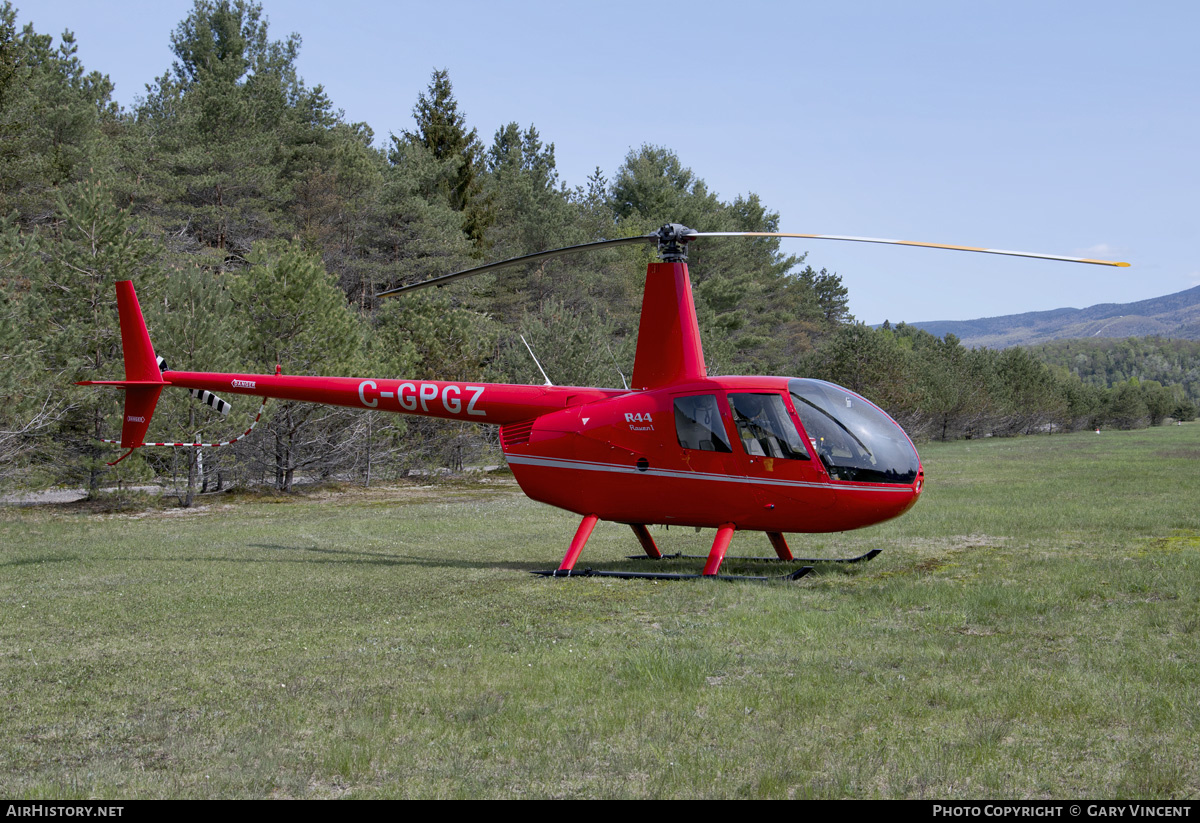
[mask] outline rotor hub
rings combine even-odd
[[[687,262],[687,244],[697,232],[681,224],[675,223],[666,223],[656,233],[659,256],[665,262]]]

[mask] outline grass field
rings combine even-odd
[[[573,516],[530,502],[510,482],[313,494],[302,498],[206,497],[207,509],[100,514],[79,506],[0,509],[0,796],[13,798],[244,797],[1198,797],[1200,782],[1200,424],[1147,430],[928,444],[921,449],[929,485],[917,508],[897,521],[850,534],[789,537],[796,554],[847,555],[883,547],[885,553],[864,567],[824,567],[795,584],[536,579],[528,570],[557,566],[577,524]],[[578,566],[620,567],[639,547],[626,526],[600,524]],[[663,550],[706,554],[713,532],[653,530]],[[741,533],[730,554],[771,554],[763,534]]]

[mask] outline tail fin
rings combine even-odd
[[[126,381],[152,382],[161,383],[162,377],[149,335],[132,282],[128,280],[116,282],[118,310],[124,357]]]
[[[125,381],[83,381],[79,385],[114,385],[125,389],[126,397],[120,445],[131,450],[142,445],[162,388],[170,384],[163,379],[131,280],[115,282],[125,367]]]

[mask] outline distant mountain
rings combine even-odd
[[[1016,345],[1030,345],[1057,339],[1103,337],[1119,338],[1149,336],[1183,339],[1200,339],[1200,285],[1178,293],[1126,304],[1099,304],[1084,309],[1066,308],[965,321],[930,321],[910,324],[940,337],[952,332],[967,347],[1003,348]]]

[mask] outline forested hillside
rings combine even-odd
[[[412,122],[378,125],[390,133],[382,142],[368,124],[347,122],[321,88],[297,75],[298,35],[274,39],[260,5],[240,0],[199,0],[170,37],[175,59],[131,111],[113,104],[111,84],[100,70],[81,65],[72,39],[39,34],[7,3],[0,14],[0,273],[0,484],[72,484],[96,491],[117,481],[172,475],[191,488],[261,480],[287,490],[298,477],[393,477],[413,470],[499,459],[491,427],[275,402],[254,434],[232,448],[206,452],[201,481],[195,449],[141,450],[113,469],[114,449],[97,442],[120,432],[120,392],[74,387],[75,381],[122,376],[113,281],[133,278],[158,350],[176,368],[345,375],[542,382],[518,335],[526,337],[556,384],[619,386],[632,365],[647,251],[623,249],[554,259],[406,298],[379,300],[380,291],[475,264],[603,238],[644,234],[671,220],[704,230],[777,230],[779,217],[751,193],[723,200],[669,148],[648,145],[630,152],[621,167],[571,187],[558,177],[554,145],[516,111],[486,139],[458,108],[448,71],[434,70],[425,88],[415,87]],[[1117,391],[1095,387],[1020,350],[974,351],[909,327],[873,330],[852,321],[840,277],[782,252],[776,240],[713,243],[693,250],[690,263],[709,373],[801,374],[835,380],[876,399],[918,437],[949,437],[1157,421],[1145,383]],[[241,400],[228,420],[177,392],[166,392],[147,439],[222,438],[242,428],[255,404]]]
[[[1193,404],[1200,403],[1200,341],[1147,337],[1143,338],[1111,339],[1056,340],[1030,349],[1045,363],[1065,369],[1088,385],[1099,387],[1113,387],[1122,383],[1152,381],[1177,388],[1185,399]]]
[[[1200,286],[1177,293],[1125,304],[1098,304],[1082,309],[1067,308],[962,321],[944,321],[922,322],[913,324],[936,335],[955,334],[966,346],[1000,348],[1015,345],[1038,345],[1052,340],[1087,338],[1111,339],[1115,338],[1155,336],[1192,340],[1200,339]]]

